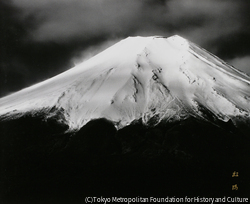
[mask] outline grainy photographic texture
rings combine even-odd
[[[0,179],[0,198],[3,203],[69,203],[131,201],[171,202],[175,200],[188,203],[193,202],[222,202],[247,202],[250,190],[250,133],[250,66],[250,4],[248,0],[55,0],[0,0],[0,146],[1,150]]]

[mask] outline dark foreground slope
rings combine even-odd
[[[191,118],[184,121],[168,124],[160,124],[155,127],[145,127],[139,122],[128,126],[118,131],[109,121],[102,119],[91,121],[78,132],[74,133],[65,133],[67,127],[59,124],[52,120],[45,121],[38,117],[27,117],[9,121],[1,121],[0,125],[1,139],[1,200],[6,203],[83,203],[86,196],[148,197],[153,196],[158,197],[177,196],[175,197],[196,196],[218,197],[229,196],[249,197],[250,188],[249,161],[250,138],[235,128],[230,122],[222,124],[223,128]],[[239,177],[231,177],[235,170],[239,173]],[[238,185],[238,190],[231,190],[234,184]]]

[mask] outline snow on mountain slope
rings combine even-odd
[[[0,117],[6,118],[20,117],[25,114],[29,113],[33,114],[42,113],[47,117],[52,117],[56,115],[63,115],[60,120],[68,124],[71,130],[77,130],[92,119],[104,117],[114,122],[118,129],[123,127],[135,120],[142,118],[144,123],[148,123],[151,119],[155,119],[156,123],[162,120],[179,120],[191,116],[204,118],[201,107],[210,111],[219,119],[225,121],[234,120],[239,117],[250,119],[250,77],[232,67],[203,49],[179,36],[174,36],[169,38],[157,37],[130,37],[121,41],[94,57],[61,74],[42,82],[0,99]]]

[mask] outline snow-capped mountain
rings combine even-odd
[[[113,122],[118,129],[127,125],[136,120],[141,119],[146,124],[153,120],[157,123],[163,120],[171,121],[184,119],[190,116],[207,119],[204,109],[210,112],[215,119],[225,121],[232,120],[235,124],[239,118],[250,119],[250,77],[234,68],[210,53],[185,39],[179,36],[173,36],[168,38],[158,37],[130,37],[123,40],[97,55],[69,70],[59,75],[0,99],[0,118],[16,118],[28,114],[43,114],[48,118],[60,115],[59,121],[65,123],[73,130],[78,130],[90,120],[98,118],[105,118]]]

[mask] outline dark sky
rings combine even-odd
[[[244,72],[250,74],[250,0],[245,0],[0,0],[0,97],[53,76],[70,68],[76,63],[102,50],[120,40],[129,36],[142,36],[161,35],[167,37],[176,34],[180,35],[203,47]]]

